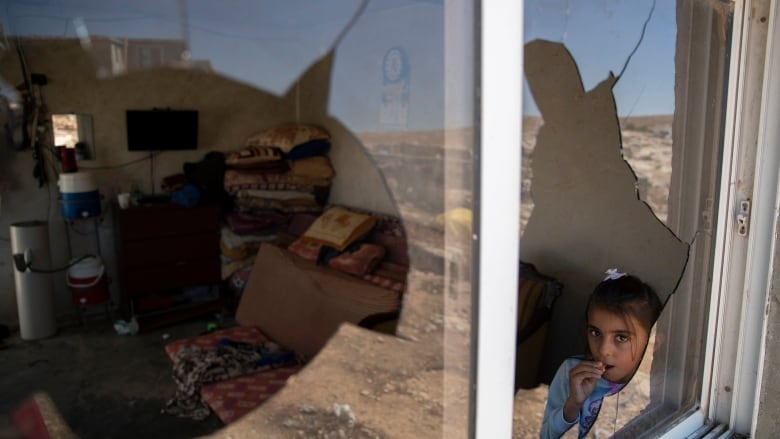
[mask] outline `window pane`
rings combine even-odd
[[[3,29],[10,42],[19,41],[23,60],[33,73],[46,75],[49,83],[33,90],[46,101],[36,109],[53,113],[91,115],[95,154],[79,171],[92,172],[106,201],[131,190],[147,195],[171,196],[169,182],[214,170],[205,166],[217,156],[225,159],[224,174],[210,188],[230,198],[222,217],[223,270],[232,286],[241,285],[236,257],[225,254],[227,230],[236,234],[227,214],[284,215],[284,227],[250,241],[257,261],[260,248],[273,244],[284,248],[289,234],[299,237],[307,228],[295,230],[292,219],[308,220],[335,204],[389,220],[360,238],[380,240],[386,256],[361,275],[329,272],[328,279],[352,286],[346,289],[322,287],[321,293],[331,298],[348,293],[351,328],[339,333],[273,401],[220,430],[236,436],[290,434],[292,424],[308,438],[339,424],[348,405],[365,436],[464,438],[468,435],[471,320],[471,235],[474,159],[474,14],[471,3],[428,1],[239,1],[226,5],[194,0],[137,1],[72,0],[56,3],[15,3],[4,6]],[[233,186],[227,176],[248,171],[226,158],[253,156],[247,148],[258,133],[290,123],[316,126],[328,132],[327,160],[335,173],[306,184],[267,182],[253,173],[249,188]],[[128,149],[126,122],[127,110],[197,110],[197,149],[183,151],[139,152]],[[390,335],[355,328],[369,303],[361,292],[380,288],[395,293],[401,308],[400,318],[388,322]],[[24,214],[56,212],[56,184],[47,186],[50,197],[41,196],[26,170],[17,191],[3,201],[4,212],[22,213],[22,199],[40,199],[43,207]],[[117,273],[120,263],[112,230],[117,226],[113,213],[107,213],[100,232],[107,272]],[[0,78],[13,86],[23,83],[21,61],[14,47],[4,46],[0,60]],[[315,331],[323,312],[284,314],[291,333]],[[42,138],[40,160],[53,183],[62,169],[49,150],[65,139]],[[315,208],[299,199],[289,204],[279,202],[292,191],[313,191],[326,188],[327,199]],[[53,260],[67,260],[65,233],[52,235]],[[284,192],[246,205],[243,189]],[[274,143],[261,146],[284,151],[284,165],[294,168],[302,158]],[[29,153],[12,157],[8,167],[28,170]],[[116,302],[132,301],[117,281],[110,286]],[[242,261],[245,276],[251,278],[255,262]],[[279,286],[290,298],[301,291]],[[233,299],[240,302],[248,291],[241,289]],[[74,426],[82,432],[94,429],[89,424]],[[73,253],[89,251],[73,242]],[[153,394],[163,405],[169,394]],[[292,169],[269,174],[289,176]],[[98,419],[101,407],[90,407]],[[68,297],[62,285],[57,296]]]
[[[651,240],[654,232],[631,221],[609,221],[620,214],[621,204],[605,204],[601,215],[589,216],[585,209],[574,211],[564,204],[557,209],[573,228],[592,217],[583,229],[597,231],[603,223],[614,224],[615,236],[605,244],[589,242],[587,233],[568,239],[568,245],[555,242],[561,235],[554,218],[531,227],[535,214],[549,216],[572,186],[588,187],[588,181],[600,181],[613,165],[611,158],[593,162],[580,151],[592,144],[586,134],[552,144],[550,130],[558,129],[584,133],[577,124],[600,128],[593,136],[609,146],[612,156],[624,159],[636,178],[626,188],[647,204],[662,228],[668,227],[683,244],[693,241],[685,273],[674,295],[650,281],[663,300],[670,298],[652,335],[645,356],[633,378],[617,396],[604,399],[599,418],[588,437],[605,437],[619,431],[630,436],[647,430],[695,405],[701,382],[701,341],[706,323],[705,306],[709,293],[711,236],[701,233],[711,226],[720,150],[726,62],[728,20],[705,2],[683,0],[635,3],[611,2],[565,2],[539,0],[525,2],[526,82],[524,108],[521,258],[562,283],[562,294],[553,304],[551,320],[537,331],[536,339],[527,340],[523,357],[519,352],[517,361],[534,375],[516,392],[514,437],[528,437],[538,433],[552,376],[565,357],[586,353],[584,317],[588,294],[601,279],[593,277],[590,284],[572,282],[574,272],[584,268],[570,262],[580,254],[596,259],[617,250],[624,242],[617,236],[621,227],[635,227],[635,233]],[[536,52],[529,54],[528,43],[540,40],[563,45],[572,59],[583,88],[572,88],[563,82],[545,89],[527,78]],[[618,80],[611,89],[614,102],[612,123],[595,120],[604,108],[589,99],[612,73]],[[572,114],[579,102],[589,102],[591,110],[576,115],[574,125],[562,125],[556,114]],[[610,186],[605,184],[581,195],[596,206]],[[621,267],[630,262],[621,257],[602,269]],[[617,127],[619,138],[616,142],[605,128]],[[668,276],[679,281],[682,272],[669,270]],[[627,180],[615,180],[614,185],[625,185]],[[696,52],[708,61],[693,59]],[[540,136],[547,125],[546,139]],[[702,211],[707,221],[701,224]]]

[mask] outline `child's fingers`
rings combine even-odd
[[[605,369],[601,362],[596,362],[584,361],[573,367],[570,371],[570,378],[575,374],[585,372],[597,373],[599,378],[602,375]]]
[[[597,369],[591,369],[581,369],[576,371],[572,369],[570,372],[570,382],[580,382],[586,379],[591,379],[596,380],[602,377],[603,372]]]
[[[579,404],[583,403],[591,393],[595,387],[597,381],[601,376],[602,372],[595,368],[591,367],[585,367],[581,368],[572,368],[569,373],[570,379],[570,397]]]
[[[603,372],[600,368],[593,365],[583,365],[585,366],[572,368],[569,373],[570,383],[576,387],[584,386],[589,387],[595,386],[596,381],[602,376]]]
[[[583,361],[576,366],[574,367],[589,367],[597,369],[601,371],[605,371],[605,367],[604,364],[600,361]]]

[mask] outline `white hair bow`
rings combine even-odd
[[[604,281],[609,280],[615,280],[628,275],[626,273],[618,271],[616,268],[611,268],[605,271],[606,277],[603,279]]]

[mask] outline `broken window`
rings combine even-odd
[[[620,246],[629,244],[635,236],[657,242],[672,234],[678,242],[659,254],[677,254],[677,261],[659,271],[670,283],[660,287],[662,299],[673,303],[665,311],[635,376],[617,398],[606,398],[590,436],[610,435],[628,425],[626,431],[647,426],[647,419],[690,407],[698,381],[695,375],[685,379],[669,368],[671,340],[685,339],[692,329],[680,325],[670,334],[668,322],[673,309],[690,306],[691,297],[708,297],[709,290],[678,285],[689,257],[687,247],[696,232],[699,238],[689,255],[707,259],[706,245],[711,242],[698,220],[670,218],[694,207],[680,205],[675,194],[692,184],[698,191],[696,205],[709,210],[717,181],[709,176],[716,172],[722,139],[716,135],[706,144],[684,141],[693,133],[694,120],[710,128],[706,132],[719,133],[725,100],[723,92],[726,46],[724,26],[708,28],[714,37],[692,37],[690,28],[701,21],[691,11],[701,12],[702,22],[727,23],[728,11],[695,1],[627,3],[617,2],[559,2],[539,0],[526,2],[526,47],[535,47],[536,53],[526,53],[526,76],[533,82],[525,95],[523,157],[531,163],[523,163],[523,195],[530,195],[532,202],[523,201],[525,223],[521,243],[521,258],[541,261],[540,269],[563,281],[562,300],[556,301],[541,370],[551,373],[564,355],[582,354],[583,341],[575,339],[582,330],[584,302],[571,298],[587,296],[599,278],[586,282],[577,281],[577,268],[559,270],[560,264],[581,267],[580,258],[614,260],[613,266],[644,276],[641,271],[653,266],[653,256],[628,269],[631,259],[620,255]],[[516,435],[530,434],[540,422],[547,390],[544,384],[534,389],[520,390],[516,398]],[[647,229],[636,219],[613,220],[622,208],[615,203],[600,204],[598,200],[618,186],[632,192],[636,200],[646,203],[646,213],[656,224]],[[566,48],[548,58],[550,63],[561,65],[560,59],[570,55],[575,64],[562,66],[581,80],[581,88],[552,80],[549,85],[537,83],[546,79],[543,66],[535,65],[540,45]],[[689,103],[702,74],[713,81],[708,96],[713,106],[697,107]],[[681,56],[695,50],[709,51],[713,64],[699,71]],[[697,165],[706,170],[702,185],[692,183],[697,177],[691,163],[683,164],[683,157],[702,152],[708,159]],[[631,175],[611,180],[601,180],[609,171],[608,160],[621,160]],[[604,226],[613,232],[598,239],[607,243],[605,248],[587,239],[588,230],[596,234]],[[699,331],[703,330],[703,307],[690,310]],[[687,271],[685,278],[707,274],[706,264]],[[672,398],[668,386],[683,381],[683,392]],[[620,238],[620,227],[631,227],[633,238]],[[693,361],[702,345],[691,351],[681,362]],[[566,198],[565,193],[585,187],[580,197]],[[551,230],[557,226],[577,231],[563,235]],[[587,212],[595,203],[601,206],[593,217]],[[549,250],[559,238],[562,251]],[[590,111],[577,114],[578,106],[585,106]],[[700,113],[711,111],[709,118],[699,119]],[[551,379],[550,375],[538,377],[543,384]],[[664,283],[651,279],[656,288]],[[602,156],[598,148],[610,150]],[[601,88],[603,99],[595,98]]]
[[[334,420],[332,391],[343,392],[338,402],[351,405],[359,431],[376,436],[466,436],[469,430],[471,351],[472,224],[474,156],[474,43],[472,6],[422,1],[348,1],[329,4],[310,1],[235,3],[228,8],[188,1],[140,2],[132,6],[86,0],[58,5],[8,4],[5,27],[20,50],[5,50],[0,61],[0,74],[14,85],[21,82],[19,63],[23,58],[34,72],[52,73],[44,94],[47,110],[56,113],[76,112],[91,115],[98,153],[88,169],[96,174],[101,193],[114,194],[136,189],[149,194],[161,190],[160,179],[180,172],[183,162],[196,162],[210,151],[235,151],[245,144],[247,137],[267,127],[286,122],[312,123],[326,127],[332,139],[329,157],[336,172],[328,201],[401,218],[408,243],[402,314],[394,339],[362,334],[359,343],[346,343],[346,352],[323,359],[337,362],[327,378],[309,369],[309,374],[320,383],[292,389],[296,416],[306,416],[312,406],[325,421]],[[125,115],[128,109],[198,109],[198,149],[147,155],[128,150]],[[259,428],[271,417],[256,412],[236,422]],[[18,212],[20,198],[35,198],[23,184],[11,197],[11,208]],[[302,328],[314,326],[308,319],[290,315],[290,323]],[[108,272],[117,266],[113,251],[105,251]],[[281,413],[272,428],[290,431]],[[105,232],[100,242],[113,250],[115,239]],[[59,234],[54,236],[53,248],[66,249]],[[109,216],[101,231],[110,232],[114,224]],[[388,426],[389,413],[404,420]],[[319,425],[309,420],[307,427],[315,434]]]

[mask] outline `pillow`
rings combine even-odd
[[[314,140],[297,145],[288,152],[284,152],[283,157],[287,160],[292,161],[296,161],[327,154],[330,148],[330,141],[326,139],[322,139],[320,140]]]
[[[368,233],[373,228],[376,223],[376,217],[366,214],[362,214],[340,207],[332,207],[317,218],[302,236],[302,239],[312,242],[315,242],[332,247],[339,251],[343,251],[351,244]]]
[[[372,272],[377,265],[381,262],[385,255],[385,249],[378,245],[367,243],[361,243],[356,251],[352,252],[345,252],[334,257],[327,262],[329,266],[340,271],[358,276],[362,276]]]
[[[225,165],[238,168],[251,168],[257,165],[270,162],[277,162],[282,160],[282,152],[278,148],[267,146],[248,146],[241,150],[228,153],[225,158]]]
[[[279,125],[259,132],[249,137],[246,142],[246,146],[258,146],[275,147],[279,148],[282,152],[287,153],[297,146],[315,140],[326,140],[330,137],[327,131],[321,128],[311,125],[290,123]]]
[[[322,244],[314,242],[297,239],[290,244],[287,248],[287,250],[310,261],[315,261],[317,260],[322,247]]]
[[[293,175],[317,178],[332,178],[335,173],[333,168],[327,156],[321,155],[289,162],[290,163],[290,171]]]

